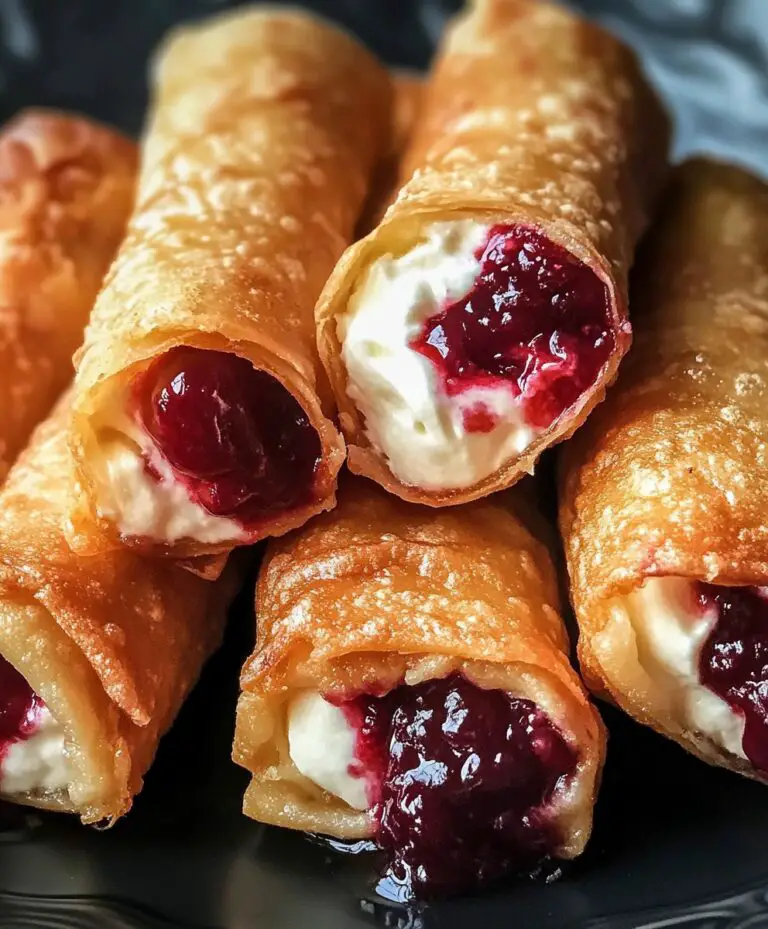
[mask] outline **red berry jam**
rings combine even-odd
[[[586,390],[594,385],[614,349],[615,339],[610,324],[610,300],[608,288],[591,269],[531,227],[498,225],[491,229],[485,244],[476,255],[482,266],[471,291],[430,318],[411,347],[431,360],[438,372],[449,397],[477,387],[503,387],[519,398],[528,424],[543,430],[577,402]],[[487,417],[464,418],[467,431],[489,432]]]
[[[726,587],[699,583],[697,591],[699,604],[704,611],[717,610],[717,621],[701,649],[699,657],[699,672],[702,683],[724,700],[738,713],[744,717],[745,726],[742,744],[746,756],[755,768],[768,776],[768,588]]]
[[[412,686],[401,686],[383,696],[363,696],[342,704],[348,720],[357,730],[356,761],[349,773],[367,776],[370,801],[377,824],[376,840],[389,857],[388,882],[398,887],[402,898],[456,893],[484,886],[511,872],[532,867],[557,848],[559,837],[547,806],[559,781],[573,773],[578,757],[537,705],[499,691],[481,689],[459,675]]]
[[[0,656],[0,765],[4,756],[12,744],[30,737],[38,729],[40,712],[44,705],[43,701],[34,692],[21,674],[8,662]]]
[[[247,528],[269,513],[302,505],[312,499],[315,471],[321,456],[320,439],[301,406],[273,376],[258,370],[247,359],[228,353],[180,347],[163,354],[137,381],[139,419],[194,501],[214,515],[236,519]]]

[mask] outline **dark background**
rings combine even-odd
[[[768,174],[768,0],[570,0],[570,5],[600,19],[627,38],[642,53],[652,79],[662,88],[678,119],[678,154],[700,149],[733,158]],[[145,65],[151,50],[167,28],[178,21],[212,13],[236,4],[217,0],[0,0],[0,117],[26,104],[74,107],[136,133],[140,127],[146,100]],[[460,0],[306,0],[304,5],[337,20],[353,30],[390,64],[414,68],[425,67],[447,17],[461,6]]]

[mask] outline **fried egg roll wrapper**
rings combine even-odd
[[[463,503],[509,486],[532,469],[543,449],[568,437],[600,401],[631,341],[627,316],[627,275],[637,239],[646,225],[666,171],[669,130],[665,114],[641,72],[633,54],[615,38],[557,6],[530,0],[490,0],[478,3],[448,31],[428,86],[401,175],[405,180],[378,227],[345,252],[323,292],[316,311],[320,353],[333,386],[352,471],[370,477],[404,499],[436,506]],[[609,325],[616,345],[592,388],[524,451],[474,486],[456,489],[424,489],[400,481],[368,439],[362,415],[347,394],[347,379],[336,324],[365,273],[380,256],[402,254],[422,238],[429,223],[466,218],[535,228],[591,269],[609,290]]]
[[[12,120],[0,131],[0,236],[3,242],[0,267],[0,482],[4,477],[38,422],[44,418],[72,377],[71,355],[81,342],[90,309],[124,232],[134,193],[137,153],[133,143],[116,132],[79,116],[43,110],[26,110]]]
[[[0,654],[18,670],[64,728],[72,781],[68,789],[9,797],[12,801],[79,814],[84,822],[112,820],[128,811],[155,753],[160,737],[168,729],[207,659],[222,637],[227,608],[239,576],[234,563],[215,584],[206,582],[166,562],[143,560],[125,548],[91,557],[79,557],[68,548],[61,527],[71,501],[71,464],[65,435],[70,412],[66,398],[34,433],[30,446],[21,454],[0,493]]]
[[[293,695],[307,688],[326,694],[382,693],[403,682],[412,685],[458,672],[480,687],[497,688],[536,702],[578,751],[578,763],[568,788],[559,798],[556,816],[562,838],[561,857],[579,854],[588,837],[605,743],[602,725],[567,657],[567,636],[560,616],[556,579],[549,552],[524,522],[522,498],[477,503],[458,510],[435,511],[407,504],[356,477],[341,483],[337,508],[290,535],[270,544],[256,589],[258,645],[242,672],[233,757],[253,775],[244,800],[245,814],[263,822],[347,838],[369,835],[373,826],[368,813],[355,810],[303,777],[290,758],[286,737],[286,706]]]
[[[397,70],[392,73],[393,97],[393,108],[388,149],[378,164],[365,208],[358,223],[356,238],[361,238],[372,230],[379,222],[398,189],[398,179],[403,159],[415,129],[424,98],[426,78],[415,71]]]
[[[418,123],[426,85],[426,77],[418,72],[403,70],[394,71],[392,79],[394,96],[393,105],[393,132],[391,144],[391,148],[398,162],[406,152],[412,136]]]
[[[172,544],[121,535],[114,522],[97,514],[94,463],[101,453],[99,429],[119,411],[129,384],[155,359],[177,346],[237,354],[277,380],[299,403],[320,439],[321,451],[310,499],[290,511],[270,511],[243,542],[285,532],[333,505],[337,473],[345,456],[344,443],[332,419],[334,402],[317,355],[313,312],[316,299],[337,258],[350,241],[378,155],[386,144],[390,113],[390,83],[387,73],[354,39],[309,14],[266,8],[234,12],[175,32],[161,50],[156,61],[153,111],[145,139],[137,205],[125,240],[94,309],[77,369],[72,448],[89,507],[74,514],[72,544],[84,551],[89,545],[78,534],[96,520],[114,545],[121,541],[177,558],[220,553],[235,547],[232,541],[208,543],[185,537]]]
[[[705,760],[743,771],[750,767],[680,720],[670,689],[658,685],[645,669],[642,652],[642,622],[630,620],[627,605],[648,580],[672,577],[731,587],[768,585],[768,472],[765,455],[768,434],[768,187],[737,168],[697,159],[678,169],[664,202],[664,209],[643,250],[634,285],[635,345],[609,398],[563,449],[560,519],[567,555],[573,602],[580,627],[579,658],[588,685],[642,722],[671,737]]]

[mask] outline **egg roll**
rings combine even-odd
[[[548,856],[568,859],[580,854],[588,838],[605,745],[603,727],[569,661],[553,562],[522,496],[477,502],[463,508],[436,510],[405,503],[362,478],[349,478],[340,485],[337,509],[269,545],[256,590],[257,647],[242,671],[233,756],[252,776],[244,798],[244,813],[261,822],[353,840],[371,838],[389,854],[388,880],[399,896],[431,896],[479,887]]]
[[[297,526],[333,504],[337,474],[346,450],[333,419],[333,399],[317,356],[313,310],[323,284],[354,230],[378,155],[389,133],[391,88],[388,73],[353,38],[309,14],[266,7],[240,10],[176,30],[159,51],[154,70],[154,106],[144,142],[137,203],[125,240],[94,309],[83,350],[78,357],[71,446],[86,504],[72,512],[70,542],[80,552],[99,539],[92,526],[101,527],[104,548],[122,544],[177,559],[216,555]]]
[[[137,154],[134,144],[115,131],[79,116],[44,110],[25,110],[10,121],[0,132],[0,370],[0,483],[36,425],[45,417],[71,379],[73,371],[71,356],[81,341],[90,309],[125,229],[134,193]]]
[[[636,343],[609,398],[563,451],[560,519],[566,548],[573,603],[580,627],[579,654],[588,685],[639,720],[708,762],[768,781],[768,458],[768,185],[738,168],[698,159],[679,168],[665,197],[665,207],[643,250],[632,287]]]
[[[377,166],[369,192],[366,205],[358,222],[355,239],[361,238],[371,231],[380,221],[399,186],[398,179],[404,157],[416,126],[424,95],[425,79],[420,73],[403,70],[397,70],[392,73],[393,102],[389,143]]]
[[[111,822],[129,810],[162,736],[173,720],[205,661],[222,638],[227,608],[240,570],[233,560],[217,582],[209,583],[167,561],[148,561],[123,548],[87,558],[70,551],[62,531],[73,486],[66,430],[71,415],[67,396],[34,433],[29,447],[21,454],[0,491],[0,800],[77,814],[86,823]]]
[[[393,107],[391,151],[399,162],[407,150],[410,140],[418,122],[424,95],[426,76],[420,72],[401,69],[395,71],[392,76],[393,90]]]
[[[376,229],[345,252],[323,291],[316,310],[320,353],[333,388],[348,449],[349,467],[405,499],[435,506],[459,504],[510,486],[531,470],[542,451],[572,434],[602,397],[630,343],[626,293],[628,269],[666,173],[669,132],[666,115],[631,54],[618,40],[562,8],[535,0],[480,0],[449,29],[426,91],[403,170],[404,183]]]

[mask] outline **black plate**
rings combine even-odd
[[[132,813],[109,832],[86,830],[68,818],[22,814],[0,834],[0,926],[105,929],[356,929],[367,926],[457,929],[473,926],[536,929],[657,929],[682,925],[692,929],[768,929],[768,790],[699,763],[675,747],[606,709],[612,744],[593,837],[585,856],[552,885],[518,883],[493,894],[412,911],[388,904],[370,891],[368,864],[362,859],[339,858],[300,836],[258,826],[242,817],[238,808],[247,777],[229,761],[238,669],[251,644],[250,596],[244,595],[234,612],[227,646],[212,662],[163,747]],[[677,154],[703,150],[730,157],[768,174],[768,0],[581,0],[572,4],[597,16],[638,47],[679,118]],[[164,30],[177,20],[215,11],[229,4],[208,0],[0,0],[0,115],[7,116],[23,105],[40,104],[76,108],[136,132],[145,106],[144,72],[147,55]],[[392,64],[423,67],[445,18],[459,3],[397,0],[315,0],[314,8],[349,25]]]

